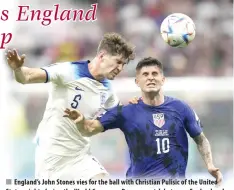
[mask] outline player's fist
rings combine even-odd
[[[24,65],[25,56],[24,54],[20,56],[19,55],[15,49],[13,50],[8,50],[6,54],[8,64],[12,70],[18,69],[18,68],[22,67],[23,63]]]
[[[77,124],[83,124],[84,120],[84,117],[82,113],[77,110],[71,110],[67,108],[64,112],[66,113],[62,116],[65,117],[67,117],[72,120]]]
[[[223,179],[222,174],[219,169],[220,168],[217,168],[213,166],[209,168],[208,169],[209,173],[215,178],[217,182],[217,186],[219,186],[221,184],[222,180]]]

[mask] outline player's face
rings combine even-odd
[[[142,68],[137,75],[136,80],[136,84],[140,87],[142,91],[147,93],[152,92],[156,92],[158,93],[163,85],[165,80],[165,78],[163,74],[160,70],[159,67],[155,66],[144,66],[146,67],[142,67]]]
[[[124,66],[126,63],[125,59],[120,55],[113,56],[105,53],[99,55],[100,66],[100,70],[101,70],[104,77],[110,80],[112,80],[122,71]]]

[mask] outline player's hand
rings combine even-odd
[[[8,50],[6,54],[8,64],[12,70],[19,69],[17,68],[23,67],[21,66],[25,63],[24,62],[26,56],[24,54],[20,56],[19,55],[15,49],[13,50]]]
[[[134,97],[128,101],[130,102],[128,103],[133,104],[137,104],[138,102],[141,98],[137,97]]]
[[[72,120],[77,124],[83,124],[84,120],[84,117],[82,113],[77,110],[71,110],[67,108],[64,112],[66,113],[62,116],[65,117],[67,117]]]
[[[217,182],[217,185],[218,187],[221,183],[223,178],[222,174],[219,169],[220,168],[217,168],[213,166],[209,168],[208,169],[209,173],[215,178]]]

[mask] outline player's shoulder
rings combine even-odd
[[[135,109],[137,105],[138,107],[138,104],[137,104],[130,103],[122,105],[123,109],[128,110]]]
[[[137,106],[139,105],[137,104],[129,104],[125,105],[119,105],[122,107],[120,108],[124,114],[131,114],[135,111]]]
[[[77,61],[71,62],[71,65],[74,70],[76,74],[79,78],[87,77],[90,78],[91,76],[91,75],[88,68],[88,64],[90,61],[88,60],[86,61]]]
[[[168,96],[166,96],[166,98],[167,104],[178,109],[179,108],[180,108],[184,109],[189,107],[189,106],[185,101],[174,97]]]
[[[87,78],[92,80],[96,80],[91,74],[89,70],[88,65],[91,62],[88,60],[86,61],[79,61],[71,62],[71,64],[75,66],[76,73],[79,77],[80,78]],[[111,88],[112,90],[111,85],[111,84],[110,80],[106,79],[101,80],[103,81],[98,81],[104,85],[102,86],[104,86],[110,90]]]
[[[70,62],[71,64],[79,66],[82,66],[87,64],[91,62],[88,60],[83,61],[85,60],[79,60],[81,61],[76,61]]]
[[[84,71],[82,72],[80,73],[82,74],[86,74],[87,76],[88,70],[88,64],[91,62],[88,60],[84,61],[80,60],[82,61],[76,61],[70,62],[70,65],[75,69],[80,71]]]
[[[114,110],[118,112],[118,113],[125,114],[132,113],[132,112],[135,108],[136,104],[132,104],[124,105],[120,103],[121,104],[119,104],[113,108],[109,109],[112,110]]]
[[[62,62],[55,62],[51,64],[44,66],[46,67],[50,67],[57,66],[55,67],[61,66],[62,67],[67,66],[71,66],[71,67],[73,66],[77,67],[81,67],[89,63],[88,59],[87,61],[76,61],[72,62],[68,61]]]
[[[72,62],[67,62],[69,61],[65,62],[55,62],[51,64],[45,66],[43,66],[48,68],[52,67],[57,66],[55,67],[62,66],[66,66],[71,65]]]
[[[180,99],[170,96],[165,96],[166,101],[171,103],[182,104],[184,103],[184,101]]]

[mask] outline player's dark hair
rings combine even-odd
[[[143,67],[152,66],[157,66],[160,70],[161,73],[163,73],[163,67],[162,63],[158,60],[152,57],[148,57],[144,58],[138,62],[136,69],[137,74]]]
[[[134,46],[125,40],[120,34],[114,33],[107,33],[102,37],[104,38],[100,41],[97,52],[99,53],[102,50],[104,50],[108,52],[109,54],[114,55],[122,55],[125,59],[132,60],[135,58],[134,47]]]

